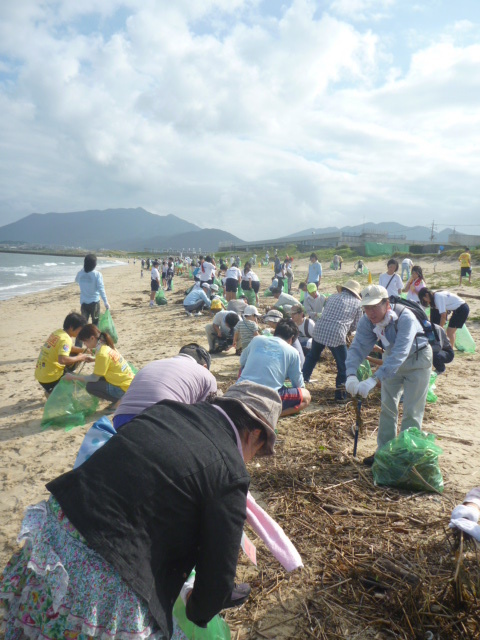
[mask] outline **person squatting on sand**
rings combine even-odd
[[[211,357],[205,349],[195,343],[190,343],[182,347],[178,355],[162,360],[154,360],[138,371],[125,394],[121,399],[113,417],[113,425],[116,430],[146,409],[163,400],[171,400],[191,404],[204,401],[215,396],[217,392],[217,382],[210,370]]]
[[[87,392],[95,396],[110,401],[113,405],[122,397],[129,387],[134,377],[134,374],[125,358],[117,351],[110,334],[101,332],[94,324],[88,324],[83,327],[77,336],[91,351],[95,350],[95,361],[93,374],[87,375],[65,374],[66,379],[77,380],[85,382]]]
[[[377,449],[383,446],[397,436],[398,406],[403,391],[403,413],[401,431],[411,427],[416,427],[421,430],[432,365],[432,350],[422,327],[413,313],[406,306],[397,313],[391,308],[387,290],[379,285],[370,285],[361,291],[361,301],[365,314],[359,320],[355,336],[348,351],[346,363],[346,391],[354,396],[358,394],[365,398],[376,385],[381,381],[381,408],[377,440]],[[375,372],[373,376],[359,383],[356,374],[358,367],[369,354],[379,339],[384,349],[383,364]],[[364,459],[364,464],[371,465],[374,461],[374,454]]]
[[[305,311],[308,317],[315,321],[316,321],[321,314],[326,300],[326,296],[318,293],[317,285],[313,283],[309,283],[306,287],[306,292],[303,303]]]
[[[282,399],[282,416],[294,414],[305,408],[310,404],[311,398],[310,393],[305,388],[301,368],[299,352],[291,345],[298,337],[298,329],[292,319],[279,320],[276,326],[274,336],[258,336],[254,338],[240,356],[241,373],[237,382],[249,381],[266,386],[277,391]],[[291,381],[292,387],[286,387],[285,383],[287,378]]]
[[[250,343],[253,338],[259,335],[259,328],[257,323],[257,319],[260,315],[256,307],[252,305],[245,305],[243,313],[243,317],[235,326],[233,342],[232,346],[236,349],[236,354],[239,355]]]
[[[87,322],[91,317],[91,321],[94,325],[98,325],[100,314],[100,297],[103,301],[107,311],[110,307],[106,295],[102,273],[96,270],[97,258],[94,254],[87,254],[84,259],[84,268],[77,273],[74,281],[80,286],[80,294],[81,312]]]
[[[239,314],[225,310],[224,310],[219,312],[214,316],[213,321],[205,326],[205,330],[209,346],[210,353],[216,353],[228,349],[233,344],[233,334],[235,327],[240,320]]]
[[[79,362],[93,362],[94,358],[85,348],[73,345],[72,338],[76,338],[87,321],[83,315],[73,312],[66,316],[63,325],[63,329],[56,330],[48,337],[43,346],[38,357],[35,370],[35,377],[48,396],[68,370],[73,370]]]
[[[200,287],[194,286],[184,299],[183,303],[186,315],[191,316],[194,312],[198,316],[202,316],[202,309],[210,309],[211,305],[211,301],[208,295],[211,286],[206,282],[203,282]]]
[[[276,424],[281,411],[280,398],[274,390],[248,382],[234,386],[212,404],[205,402],[189,405],[166,400],[151,407],[133,419],[80,466],[48,483],[50,498],[27,509],[22,529],[25,546],[12,557],[4,572],[0,596],[4,599],[6,628],[10,638],[23,632],[50,640],[74,637],[88,629],[89,637],[120,634],[133,640],[142,640],[155,634],[157,640],[186,638],[171,618],[173,605],[179,594],[185,601],[187,618],[201,627],[223,609],[244,603],[250,590],[249,585],[234,585],[239,548],[247,512],[247,495],[250,479],[245,464],[255,457],[273,454]],[[196,580],[185,581],[195,566]]]

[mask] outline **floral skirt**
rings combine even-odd
[[[147,603],[129,587],[114,568],[86,544],[85,540],[66,517],[57,501],[53,497],[47,502],[43,501],[27,509],[18,540],[25,543],[22,549],[11,558],[0,578],[0,614],[1,628],[6,640],[22,640],[26,638],[42,640],[89,640],[93,638],[103,640],[160,640],[165,638],[149,611]],[[187,640],[185,636],[174,621],[173,640]]]

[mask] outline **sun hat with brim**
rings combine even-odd
[[[275,428],[282,410],[282,402],[278,392],[271,388],[251,381],[243,381],[231,386],[224,394],[221,398],[216,398],[215,403],[222,407],[222,404],[227,404],[232,401],[239,404],[244,411],[257,422],[258,426],[266,432],[267,440],[257,454],[259,456],[273,455],[276,437]],[[234,423],[235,421],[234,417],[230,416]]]
[[[345,283],[337,285],[337,291],[340,293],[342,289],[346,289],[355,295],[359,299],[361,299],[361,285],[356,281],[352,279],[345,282]]]
[[[212,291],[218,291],[219,289],[218,285],[214,284],[213,284],[209,286]]]
[[[364,288],[361,293],[362,299],[361,306],[367,306],[379,304],[381,301],[389,298],[388,290],[384,287],[379,285],[370,285]]]
[[[283,319],[284,315],[280,312],[282,311],[275,310],[271,310],[267,312],[267,313],[263,318],[264,323],[265,322],[272,322],[276,323]]]
[[[317,291],[317,285],[314,283],[309,283],[307,286],[307,290],[309,293],[313,293],[313,292]]]
[[[304,310],[301,304],[297,305],[293,305],[290,310],[290,315],[293,315],[299,313],[304,313]]]
[[[209,289],[210,289],[210,284],[206,282],[204,282],[201,284],[201,288],[202,287]]]
[[[243,311],[243,315],[246,316],[260,316],[260,315],[255,305],[246,305]]]

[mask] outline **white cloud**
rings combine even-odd
[[[475,32],[476,26],[457,22],[416,47],[406,74],[390,48],[393,34],[379,32],[370,16],[396,9],[389,0],[334,0],[328,12],[318,13],[317,3],[309,0],[292,0],[278,16],[263,14],[260,3],[244,0],[204,0],[171,2],[66,1],[9,3],[0,7],[0,207],[5,223],[34,211],[140,206],[162,214],[173,213],[203,226],[219,226],[244,237],[281,235],[313,226],[344,224],[364,219],[377,221],[394,217],[406,223],[418,223],[418,215],[452,222],[453,215],[474,220],[478,209],[479,89],[478,73],[480,46],[463,43],[458,34]],[[358,29],[348,19],[352,12],[371,20]]]

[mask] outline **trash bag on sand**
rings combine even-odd
[[[155,299],[156,304],[161,306],[167,304],[167,300],[165,296],[163,289],[159,289],[156,294]]]
[[[435,389],[436,387],[435,382],[437,377],[437,373],[433,372],[432,372],[430,376],[430,377],[426,401],[430,403],[436,403],[438,399],[438,397],[435,393]]]
[[[415,427],[412,427],[403,431],[395,438],[382,447],[376,452],[372,469],[375,485],[385,485],[415,491],[425,491],[442,493],[444,488],[443,479],[438,462],[438,457],[443,451],[435,442],[435,436],[424,432]]]
[[[461,329],[457,329],[455,336],[455,348],[459,351],[467,353],[475,353],[476,347],[474,340],[469,331],[465,323]]]
[[[76,426],[84,425],[87,421],[86,418],[96,412],[99,402],[98,398],[89,394],[86,390],[86,384],[80,381],[62,379],[55,387],[47,400],[44,408],[44,412],[41,424],[43,429],[51,427],[65,427],[66,431]]]
[[[109,334],[115,344],[118,342],[118,335],[110,312],[111,311],[107,310],[100,316],[99,321],[98,328],[101,332]]]

